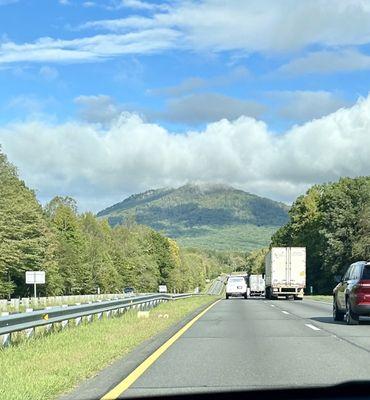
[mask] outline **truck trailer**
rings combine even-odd
[[[279,297],[283,297],[287,298],[294,297],[295,300],[302,300],[306,283],[306,247],[273,247],[265,257],[265,297],[268,299],[276,299]]]

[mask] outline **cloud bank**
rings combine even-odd
[[[288,53],[318,47],[325,50],[321,53],[314,53],[308,56],[308,60],[302,59],[284,66],[283,70],[298,73],[306,69],[314,71],[321,68],[317,64],[318,59],[335,58],[333,66],[337,64],[339,69],[345,71],[358,68],[368,68],[369,62],[367,56],[358,52],[355,60],[351,60],[351,48],[368,44],[370,40],[370,3],[362,0],[341,1],[327,0],[296,1],[292,0],[267,0],[262,2],[258,0],[242,1],[236,0],[226,1],[212,0],[159,3],[150,3],[137,0],[126,0],[117,4],[118,8],[131,8],[134,12],[127,17],[88,21],[75,29],[75,38],[69,39],[42,37],[29,42],[17,43],[10,40],[0,41],[0,63],[31,62],[65,63],[88,62],[107,59],[128,54],[142,54],[161,53],[173,49],[201,52],[240,52],[246,54],[256,52],[265,54]],[[10,2],[12,0],[0,0],[0,5]],[[137,12],[141,10],[149,14],[145,16]],[[85,35],[86,30],[90,30],[89,34]]]
[[[225,119],[209,124],[203,131],[190,131],[184,134],[172,134],[159,125],[147,123],[135,114],[124,113],[107,128],[77,121],[54,125],[41,121],[13,123],[0,128],[0,141],[10,160],[19,167],[20,174],[29,186],[38,190],[40,199],[47,199],[58,194],[69,194],[79,199],[82,209],[91,208],[98,210],[120,199],[125,195],[155,187],[174,186],[191,181],[227,183],[258,194],[286,201],[291,201],[313,183],[335,180],[342,176],[354,176],[370,174],[370,97],[360,100],[351,108],[343,108],[329,115],[295,127],[280,135],[271,132],[266,124],[253,118],[244,116],[232,121]]]

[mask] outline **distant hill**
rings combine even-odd
[[[288,211],[289,207],[285,204],[242,191],[226,185],[212,184],[188,184],[177,189],[167,188],[147,191],[143,193],[133,195],[118,203],[99,212],[98,217],[108,218],[109,223],[113,226],[122,223],[129,218],[163,232],[167,235],[174,238],[181,244],[185,246],[208,248],[220,250],[234,250],[247,251],[267,245],[273,232],[288,221]]]

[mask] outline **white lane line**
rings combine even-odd
[[[311,324],[305,324],[307,327],[313,330],[317,331],[321,330],[321,329]]]
[[[290,313],[286,311],[282,310],[281,312],[285,314],[290,315]]]
[[[269,306],[274,307],[276,306],[272,304]]]

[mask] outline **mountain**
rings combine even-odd
[[[133,195],[118,203],[101,211],[96,215],[106,218],[112,226],[134,219],[137,223],[147,225],[174,238],[183,246],[207,248],[222,250],[248,251],[268,245],[271,236],[277,229],[288,221],[288,211],[289,207],[285,204],[242,191],[226,185],[214,184],[188,184],[177,189],[169,188],[150,190],[143,193]]]

